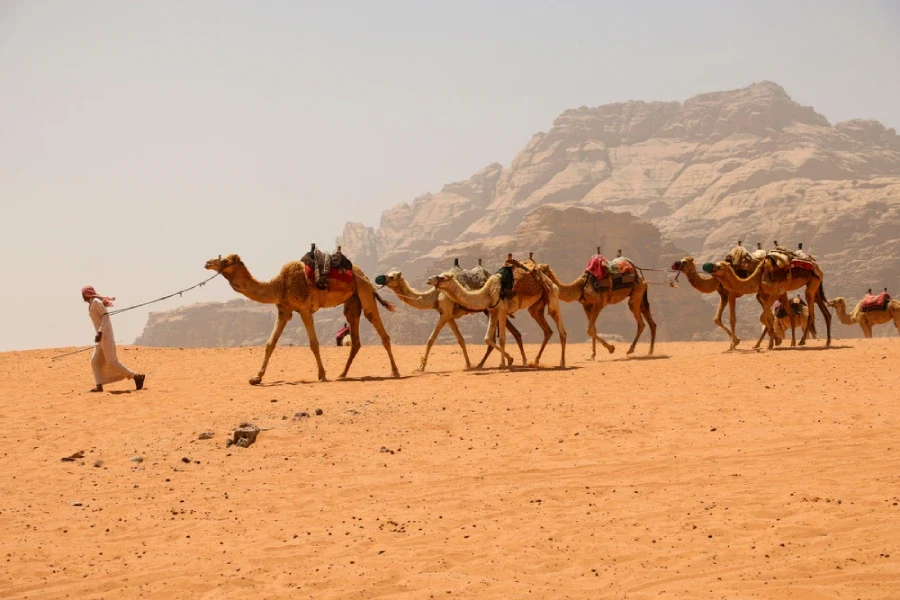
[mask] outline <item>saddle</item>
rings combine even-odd
[[[636,269],[631,261],[621,256],[616,258],[611,262],[607,260],[599,253],[591,257],[585,270],[588,275],[588,281],[595,291],[613,291],[632,287],[636,279]]]
[[[511,254],[507,257],[506,263],[498,271],[501,277],[501,299],[512,299],[517,293],[527,296],[539,295],[546,296],[546,290],[535,269],[536,265],[531,254],[528,260],[521,262],[513,258]]]
[[[312,244],[310,251],[303,256],[300,261],[304,263],[307,277],[315,281],[316,287],[323,290],[328,290],[328,280],[335,280],[347,283],[353,282],[352,262],[342,254],[340,245],[333,254],[327,254],[316,248],[316,244]]]
[[[876,295],[866,294],[861,304],[861,312],[883,311],[887,309],[891,301],[891,297],[887,292],[883,292]]]

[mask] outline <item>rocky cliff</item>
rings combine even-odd
[[[521,256],[531,250],[567,277],[578,275],[597,244],[612,256],[619,247],[642,266],[666,266],[675,255],[690,253],[702,261],[723,256],[735,242],[793,245],[801,241],[820,261],[826,274],[825,288],[829,296],[843,295],[855,299],[868,287],[889,287],[900,296],[900,136],[877,122],[856,120],[833,124],[810,108],[796,104],[778,84],[762,82],[737,90],[699,95],[684,102],[629,102],[564,111],[548,132],[535,134],[508,167],[492,163],[468,179],[384,211],[377,229],[349,222],[338,242],[368,272],[398,269],[421,286],[423,275],[448,267],[456,256],[467,266],[480,256],[495,267],[509,251]],[[710,298],[654,285],[650,296],[665,340],[712,336]],[[385,320],[398,342],[423,343],[435,317],[405,307]],[[632,336],[633,324],[619,306],[600,319],[602,330]],[[570,309],[566,322],[575,339],[583,339],[584,317]],[[484,325],[472,316],[465,328],[474,339],[481,338]],[[168,335],[154,334],[152,318],[144,337],[170,346]],[[754,305],[743,318],[749,332],[757,315]],[[240,344],[267,338],[265,330],[241,340]],[[219,335],[204,338],[208,346],[225,340]],[[858,332],[836,325],[843,336]]]

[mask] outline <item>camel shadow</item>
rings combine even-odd
[[[793,346],[795,347],[789,346],[778,346],[772,349],[775,351],[825,351],[832,350],[851,349],[854,347],[845,345],[819,346]]]
[[[643,355],[637,356],[631,355],[633,356],[627,356],[614,359],[609,362],[634,361],[641,361],[664,360],[672,358],[668,355]]]
[[[474,370],[469,373],[478,376],[504,374],[535,373],[538,372],[572,371],[584,368],[585,367],[568,365],[565,367],[552,366],[540,367],[526,366],[514,367],[506,369],[502,369],[498,367],[486,368],[479,370]]]
[[[376,376],[348,377],[341,379],[336,379],[323,381],[315,380],[281,381],[264,382],[253,386],[262,388],[271,387],[292,386],[311,385],[320,383],[325,384],[331,383],[352,382],[370,382],[411,379],[413,375],[401,375],[400,377],[386,376]]]

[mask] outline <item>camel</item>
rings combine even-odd
[[[565,368],[565,358],[566,332],[559,309],[559,289],[537,269],[530,269],[510,256],[507,260],[507,265],[518,271],[513,297],[503,293],[500,273],[492,274],[480,289],[473,291],[468,290],[457,281],[454,273],[450,272],[428,278],[428,284],[443,291],[455,302],[473,311],[487,310],[490,318],[485,337],[485,344],[499,351],[501,355],[501,369],[512,365],[506,362],[508,355],[505,350],[507,319],[519,310],[526,309],[542,329],[544,338],[540,349],[532,365],[537,365],[552,332],[543,314],[544,306],[548,307],[548,312],[555,322],[560,336],[561,346],[560,368]],[[499,332],[499,345],[493,339],[495,332]]]
[[[776,240],[774,249],[768,253],[758,245],[758,250],[752,254],[739,243],[725,259],[734,266],[735,271],[752,271],[758,263],[765,260],[770,263],[763,278],[763,283],[770,282],[766,287],[769,293],[774,292],[776,286],[787,292],[805,287],[805,299],[809,309],[809,316],[799,345],[804,346],[809,335],[815,333],[815,318],[814,303],[818,306],[826,322],[826,347],[831,346],[831,317],[824,291],[823,273],[813,258],[802,251],[801,243],[796,253],[779,246]],[[812,264],[813,270],[792,267],[791,258],[802,258]],[[768,310],[765,315],[769,325],[770,337],[774,334],[774,318]],[[765,334],[762,334],[755,347],[758,348]],[[792,328],[792,346],[795,345],[795,336]],[[769,343],[770,348],[773,342],[774,338]]]
[[[892,321],[900,333],[900,302],[896,299],[890,300],[887,309],[862,312],[862,300],[848,316],[846,300],[842,297],[838,297],[827,304],[835,308],[839,321],[846,325],[858,324],[862,330],[865,338],[872,338],[872,326],[888,323]]]
[[[728,334],[731,341],[730,350],[734,350],[741,341],[736,334],[736,300],[741,294],[732,293],[725,289],[721,283],[713,277],[705,278],[697,272],[693,256],[688,256],[672,264],[671,269],[678,272],[674,281],[676,281],[681,273],[685,274],[691,286],[702,294],[717,293],[720,299],[714,318],[714,323]],[[727,304],[730,311],[730,329],[724,325],[721,318]]]
[[[781,317],[778,316],[778,308],[776,305],[773,309],[773,314],[775,318],[776,345],[780,345],[785,336],[785,332],[792,326],[791,320],[787,312]],[[794,316],[801,329],[805,329],[808,323],[809,311],[809,306],[802,304],[802,300],[799,295],[791,300],[790,306],[786,310],[795,311],[795,306],[801,306],[799,315],[794,311]],[[818,337],[813,327],[809,332],[814,340]]]
[[[744,294],[756,293],[757,298],[763,310],[760,319],[765,328],[754,348],[758,348],[767,332],[770,336],[769,349],[773,349],[775,341],[778,337],[775,329],[772,307],[777,299],[784,305],[788,304],[787,293],[806,285],[807,304],[811,307],[814,300],[824,313],[828,332],[826,346],[831,344],[830,323],[830,313],[828,312],[820,277],[804,269],[790,269],[786,271],[772,267],[775,262],[771,256],[766,259],[759,262],[750,277],[742,278],[737,275],[730,261],[722,261],[704,266],[723,286],[729,293]],[[813,318],[811,311],[800,345],[805,345]],[[792,346],[797,345],[793,332],[793,313],[788,312],[792,323]],[[793,277],[793,272],[797,272],[797,278]]]
[[[376,283],[384,285],[392,290],[403,302],[412,307],[421,310],[435,309],[439,315],[438,321],[428,340],[424,356],[417,371],[424,372],[429,354],[438,335],[445,325],[449,325],[457,340],[463,354],[467,370],[472,368],[465,342],[456,323],[456,319],[479,312],[487,314],[488,310],[478,311],[470,310],[452,300],[445,292],[434,287],[424,292],[413,289],[404,278],[401,272],[394,271],[375,279]],[[522,363],[526,362],[525,354],[521,335],[511,322],[507,321],[506,326],[516,340],[522,355]],[[489,345],[484,356],[476,368],[482,368],[493,349]],[[471,271],[459,270],[464,273],[471,279],[477,281],[482,278],[473,276]],[[512,356],[507,356],[508,361],[512,364]]]
[[[592,361],[596,356],[596,347],[598,340],[611,355],[615,350],[615,346],[608,343],[597,334],[596,323],[599,314],[606,306],[616,304],[628,299],[629,308],[637,324],[637,331],[634,339],[626,354],[632,354],[645,327],[644,318],[645,316],[650,326],[651,337],[649,355],[653,354],[657,326],[651,314],[647,293],[648,285],[638,273],[633,284],[616,290],[606,291],[597,291],[589,280],[587,271],[583,272],[579,277],[569,284],[562,283],[550,267],[544,263],[537,267],[559,288],[559,299],[564,302],[578,301],[582,306],[588,321],[587,333],[592,341]]]
[[[326,381],[326,376],[320,353],[312,315],[319,309],[343,305],[345,318],[350,327],[351,349],[344,369],[339,378],[344,378],[361,346],[359,334],[360,313],[364,314],[377,331],[389,358],[393,377],[399,377],[399,372],[393,357],[389,337],[382,323],[376,302],[390,311],[396,310],[393,305],[385,301],[376,293],[372,284],[358,266],[352,266],[353,277],[350,283],[330,278],[328,290],[320,290],[315,287],[313,279],[306,276],[306,265],[298,260],[284,265],[278,275],[267,283],[255,280],[237,253],[207,261],[205,268],[220,273],[237,292],[256,302],[276,305],[278,311],[276,323],[266,345],[264,359],[257,375],[249,380],[251,385],[260,385],[265,374],[268,363],[280,336],[294,311],[299,312],[309,338],[309,344],[317,363],[319,381]]]

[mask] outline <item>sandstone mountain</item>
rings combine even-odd
[[[377,228],[348,222],[340,239],[346,253],[371,274],[397,268],[421,288],[424,275],[443,270],[458,256],[466,267],[480,257],[496,268],[508,251],[520,256],[534,250],[537,260],[551,263],[566,279],[578,275],[597,244],[610,256],[619,248],[642,267],[666,267],[677,255],[692,254],[700,261],[719,258],[738,241],[795,246],[799,241],[818,258],[826,274],[825,288],[829,297],[843,295],[856,300],[868,287],[900,289],[900,136],[877,122],[857,120],[831,124],[811,108],[796,104],[778,84],[762,82],[737,90],[699,95],[684,102],[628,102],[564,111],[547,133],[536,133],[508,167],[492,163],[470,178],[385,211]],[[710,302],[683,284],[679,289],[651,286],[651,304],[661,328],[660,339],[689,339],[713,336]],[[266,340],[269,325],[241,340],[189,333],[154,334],[163,317],[155,315],[139,342],[165,345],[254,343]],[[399,342],[423,343],[435,317],[404,307],[386,319],[390,332]],[[601,331],[633,336],[633,322],[621,307],[612,307],[599,321]],[[573,340],[584,339],[584,317],[575,306],[564,315]],[[745,332],[756,331],[758,311],[753,300],[744,300],[741,320]],[[483,336],[483,317],[469,317],[465,330],[474,340]],[[858,335],[858,331],[835,324],[838,336]],[[181,311],[202,310],[213,316],[220,308],[207,306]],[[649,280],[662,281],[665,274],[648,273]],[[237,305],[217,305],[228,315]],[[321,337],[334,326],[323,322]]]

